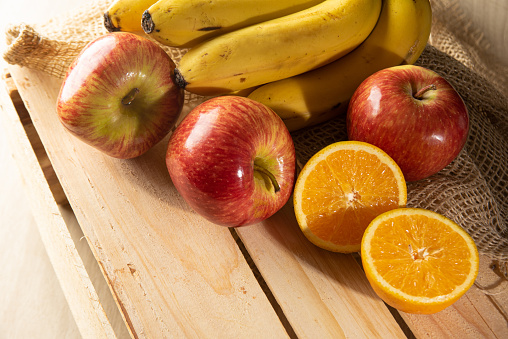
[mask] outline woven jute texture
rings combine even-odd
[[[433,25],[429,43],[417,64],[433,70],[447,79],[464,99],[470,115],[471,127],[467,144],[460,154],[451,164],[434,176],[417,182],[408,183],[408,206],[429,209],[445,215],[465,228],[474,239],[480,251],[498,262],[502,271],[507,275],[508,251],[508,227],[507,223],[508,207],[508,96],[507,65],[494,60],[488,55],[490,43],[483,38],[483,34],[470,25],[458,6],[456,0],[435,0],[431,2],[433,10]],[[63,78],[69,65],[88,42],[106,33],[103,23],[102,15],[112,0],[97,0],[80,7],[62,17],[54,18],[45,24],[36,26],[21,24],[8,27],[6,33],[7,48],[3,57],[8,63],[39,70],[58,78]],[[345,116],[340,116],[325,123],[293,133],[299,163],[303,164],[315,153],[330,143],[347,139],[346,133]],[[186,50],[163,47],[177,64]],[[193,106],[205,98],[186,92],[186,104]]]

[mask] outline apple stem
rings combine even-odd
[[[414,96],[415,98],[419,100],[423,99],[423,94],[430,90],[435,90],[437,89],[435,84],[431,84],[422,88],[418,91],[417,92]]]
[[[133,88],[121,101],[123,105],[130,105],[134,100],[137,95],[140,91],[138,88]]]
[[[266,169],[256,164],[254,164],[254,171],[257,171],[266,176],[271,182],[274,188],[275,193],[276,192],[280,191],[280,187],[274,175]]]

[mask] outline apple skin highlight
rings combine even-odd
[[[166,164],[174,185],[185,200],[195,211],[215,224],[232,227],[254,224],[268,218],[280,209],[288,200],[293,190],[295,170],[295,150],[290,134],[283,122],[273,111],[264,105],[247,98],[232,96],[224,96],[210,99],[193,109],[184,119],[171,136],[166,157]],[[276,190],[272,182],[266,175],[255,169],[257,165],[272,174],[281,190]]]

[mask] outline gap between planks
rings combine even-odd
[[[83,261],[84,267],[99,298],[99,302],[102,306],[117,338],[126,338],[131,336],[111,292],[97,261],[87,241],[84,241],[84,235],[65,194],[33,123],[31,117],[11,76],[9,73],[3,73],[2,78],[25,133],[40,166],[54,199],[57,204],[65,224],[78,253]]]
[[[48,183],[54,198],[58,205],[68,205],[68,200],[54,170],[40,138],[34,126],[30,115],[10,74],[8,73],[3,75],[3,80],[6,85],[9,95],[19,117],[28,139],[44,173],[45,178]]]
[[[249,266],[262,290],[265,294],[270,303],[275,311],[287,333],[290,338],[294,339],[298,338],[298,337],[277,301],[257,267],[254,261],[248,252],[245,246],[237,233],[235,229],[230,227],[229,229],[232,236]]]
[[[235,229],[233,228],[229,228],[232,236],[236,242],[240,250],[258,282],[263,292],[264,292],[279,318],[280,319],[290,338],[298,338],[298,337],[284,313],[281,307],[274,296],[256,265]],[[401,316],[398,311],[385,303],[385,304],[405,335],[409,339],[416,339],[416,337],[408,325]],[[362,267],[361,259],[358,253],[352,253],[353,257],[359,264]]]

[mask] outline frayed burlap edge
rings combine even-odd
[[[5,33],[5,40],[7,45],[3,54],[3,58],[7,63],[37,70],[63,80],[69,67],[76,57],[89,42],[103,35],[108,33],[103,24],[103,14],[114,0],[95,0],[76,8],[61,16],[53,18],[44,24],[30,25],[23,23],[7,25]],[[149,36],[141,32],[133,32],[153,41],[163,48],[177,65],[187,50],[169,47],[160,44]],[[187,106],[203,101],[204,97],[185,91],[185,102]]]

